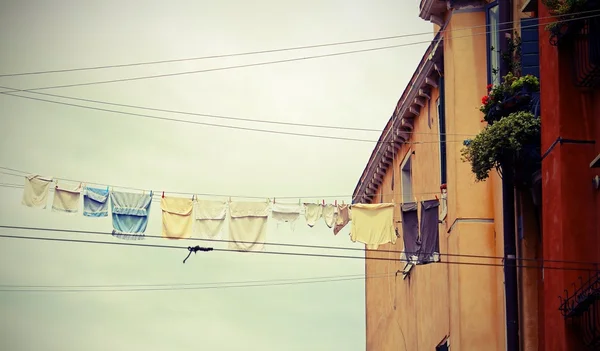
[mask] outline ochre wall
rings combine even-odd
[[[442,263],[414,267],[405,281],[402,274],[394,275],[406,265],[398,261],[399,253],[381,252],[388,250],[400,251],[403,247],[401,223],[397,223],[400,236],[395,244],[382,245],[378,250],[367,250],[365,263],[367,276],[366,285],[367,350],[432,350],[445,336],[449,335],[452,350],[504,350],[504,328],[503,275],[501,267],[480,265],[454,264],[450,262],[500,264],[501,260],[460,257],[442,255]],[[502,256],[502,201],[498,198],[500,183],[495,173],[487,182],[476,183],[468,165],[461,160],[462,141],[477,134],[483,127],[481,113],[478,109],[482,96],[486,93],[486,63],[480,59],[486,51],[485,18],[484,12],[466,12],[453,15],[448,29],[449,37],[444,41],[446,97],[446,120],[448,168],[448,217],[440,226],[440,249],[442,253],[492,256]],[[439,197],[440,177],[438,118],[435,103],[439,92],[434,89],[430,110],[428,105],[424,106],[415,121],[415,128],[410,143],[400,148],[393,166],[388,171],[378,191],[383,196],[376,196],[373,202],[394,202],[398,204],[402,201],[400,166],[408,151],[412,151],[413,191],[419,201],[433,198],[436,192]],[[451,38],[452,29],[475,27],[455,32],[462,38]],[[375,256],[397,259],[393,261],[374,260]],[[400,209],[396,205],[395,222],[400,221]],[[392,177],[395,184],[392,196]]]

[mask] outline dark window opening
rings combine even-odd
[[[436,102],[438,118],[439,138],[440,169],[440,180],[441,184],[447,184],[447,161],[446,128],[445,113],[444,92],[444,79],[442,76],[440,79],[440,96]]]

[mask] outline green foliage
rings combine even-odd
[[[523,87],[527,87],[531,90],[529,91],[535,92],[539,91],[539,82],[538,78],[532,75],[526,75],[512,81],[511,85],[511,89],[513,93],[514,93],[523,88]]]
[[[465,162],[470,162],[472,171],[475,175],[477,181],[482,181],[488,178],[489,172],[493,169],[499,169],[502,161],[515,155],[526,145],[534,144],[539,145],[541,128],[540,119],[535,117],[531,112],[519,111],[501,119],[491,125],[486,126],[474,139],[469,141],[461,151],[462,159]]]
[[[585,10],[589,0],[542,0],[543,5],[544,4],[551,14],[558,17],[557,20],[562,20],[569,19],[567,15],[581,11]],[[554,22],[549,24],[545,27],[546,30],[551,31],[559,27],[561,23]]]
[[[499,84],[494,86],[488,85],[488,95],[482,96],[482,104],[480,107],[480,111],[487,114],[491,108],[501,103],[506,96],[512,96],[516,94],[524,87],[528,88],[530,92],[535,92],[539,91],[539,82],[538,78],[532,75],[529,75],[518,77],[512,73],[508,73],[506,76],[502,77],[502,82]]]

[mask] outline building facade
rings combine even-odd
[[[545,6],[546,1],[532,1],[531,6],[536,12],[540,22],[539,34],[542,130],[542,255],[545,260],[560,261],[598,262],[600,257],[600,193],[598,188],[600,141],[600,19],[599,15],[600,5],[597,1],[587,1],[579,8],[572,8],[568,16],[561,17],[560,32],[545,28],[555,14],[552,8]],[[563,263],[568,269],[544,269],[540,293],[541,312],[539,322],[540,350],[600,350],[600,284],[597,264]]]
[[[505,350],[506,330],[502,258],[503,251],[503,214],[501,180],[495,172],[487,182],[475,182],[469,165],[460,159],[463,142],[479,132],[484,126],[479,108],[489,80],[488,61],[490,41],[486,28],[490,19],[490,5],[484,1],[457,1],[423,0],[420,5],[420,17],[434,23],[435,38],[428,48],[388,122],[354,192],[354,203],[396,203],[395,220],[399,240],[394,244],[388,244],[366,252],[365,269],[367,277],[385,275],[386,278],[366,279],[366,302],[367,350]],[[400,204],[440,198],[439,238],[441,262],[414,266],[403,261],[398,251],[404,250]],[[378,256],[397,260],[377,260]]]

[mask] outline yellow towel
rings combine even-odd
[[[379,245],[390,243],[395,244],[396,238],[393,221],[394,207],[394,203],[385,203],[383,204],[356,204],[352,205],[352,212],[351,240],[354,242],[358,241],[366,244],[368,249],[377,249]]]
[[[161,198],[162,222],[162,236],[171,239],[183,239],[191,237],[193,219],[192,215],[193,205],[193,200],[188,198],[166,197]]]

